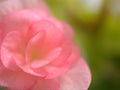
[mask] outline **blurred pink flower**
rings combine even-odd
[[[59,21],[52,16],[49,9],[43,0],[6,0],[0,4],[0,57],[0,86],[2,86],[6,87],[11,90],[87,90],[91,81],[91,75],[88,67],[85,61],[80,54],[79,49],[73,40],[74,38],[74,34],[70,26]]]

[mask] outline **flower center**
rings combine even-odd
[[[42,49],[33,49],[31,52],[31,59],[33,60],[40,59],[44,57],[44,53]]]

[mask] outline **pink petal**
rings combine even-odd
[[[15,30],[20,30],[20,31],[24,33],[22,34],[25,34],[29,28],[32,23],[36,21],[39,21],[42,17],[43,19],[43,17],[42,11],[41,13],[42,15],[40,16],[39,16],[31,10],[25,10],[21,11],[17,12],[18,11],[9,14],[0,21],[0,30],[6,32],[12,31]]]
[[[3,16],[11,12],[22,9],[23,5],[22,7],[22,4],[20,0],[3,0],[0,4],[0,19],[4,17]]]
[[[41,53],[40,52],[42,48],[41,49],[42,44],[44,41],[45,36],[45,32],[43,31],[38,32],[36,35],[35,35],[29,40],[27,45],[26,48],[25,52],[26,56],[26,60],[30,62],[31,61],[32,62],[34,58],[37,59],[41,56],[36,54],[38,54],[40,53],[41,54],[44,54],[42,53]],[[33,53],[34,54],[36,55],[39,57],[34,57]],[[31,33],[32,35],[32,32]]]
[[[14,57],[14,52],[18,52],[17,51],[19,48],[21,50],[23,45],[25,45],[20,43],[23,42],[24,42],[20,34],[20,33],[17,32],[17,31],[13,31],[9,33],[8,33],[4,39],[1,45],[1,60],[4,66],[9,69],[14,70],[19,70],[19,69],[16,65],[14,61],[13,55]]]
[[[91,80],[91,74],[89,68],[84,59],[80,59],[72,69],[66,74],[61,77],[60,81],[61,85],[60,86],[60,90],[87,90],[90,84]]]
[[[62,24],[64,24],[64,28],[66,35],[69,35],[67,36],[73,40],[74,38],[74,33],[73,29],[69,24],[65,23]]]
[[[75,51],[77,51],[73,45],[72,46],[73,42],[72,44],[70,40],[70,43],[67,39],[66,42],[65,40],[62,46],[61,45],[62,49],[60,56],[54,60],[51,64],[53,64],[55,66],[60,66],[62,63],[62,65],[65,64],[65,63],[69,57],[73,54],[76,54],[73,56],[78,56],[78,53]],[[71,58],[71,59],[76,61],[76,59]],[[80,55],[79,54],[79,56],[80,56]],[[78,60],[78,59],[77,58],[77,60]],[[63,64],[63,62],[64,62],[64,63]]]
[[[36,70],[35,72],[35,70],[31,68],[30,63],[31,62],[24,63],[26,64],[20,64],[22,63],[18,61],[20,60],[23,61],[23,59],[17,55],[15,54],[14,53],[14,57],[13,57],[15,61],[15,62],[19,68],[20,68],[24,71],[23,72],[27,73],[36,77],[36,76],[39,77],[44,77],[48,74],[47,73],[43,68],[39,68],[39,70]]]
[[[50,21],[46,20],[40,20],[40,21],[32,25],[30,32],[32,32],[34,34],[41,31],[45,31],[46,34],[44,47],[51,49],[54,47],[58,46],[59,45],[63,42],[64,38],[64,35],[62,31],[61,33],[61,31],[58,27],[57,28],[55,24]]]
[[[30,11],[30,9],[28,10],[35,14],[39,16],[40,18],[41,16],[40,20],[47,20],[55,24],[56,27],[59,28],[64,34],[64,24],[63,26],[64,23],[59,22],[54,16],[53,14],[45,10],[39,9],[31,9]]]
[[[45,55],[47,56],[42,59],[36,60],[32,62],[31,67],[35,68],[39,68],[48,64],[52,61],[58,56],[59,56],[60,52],[61,52],[61,48],[55,48],[55,49],[51,51],[48,55]]]
[[[35,86],[31,89],[34,90],[59,90],[59,81],[56,79],[38,79],[37,85],[36,83]]]
[[[0,62],[0,86],[2,86],[10,88],[12,90],[26,90],[30,88],[34,85],[35,81],[35,78],[29,75],[22,72],[14,72],[10,71],[3,67],[3,66]]]
[[[16,62],[17,66],[19,66],[24,72],[34,76],[40,77],[44,77],[48,74],[47,73],[44,69],[39,68],[39,73],[37,70],[37,72],[32,69],[29,64],[28,62],[28,65],[22,65],[18,62]],[[17,59],[15,60],[20,59],[16,56],[14,56],[14,59]]]
[[[70,48],[72,49],[72,51],[68,51],[66,52],[64,47],[64,52],[62,52],[62,53],[58,58],[57,57],[55,61],[54,59],[54,64],[52,61],[52,64],[51,64],[47,66],[46,65],[46,69],[48,72],[49,73],[46,78],[49,79],[50,78],[54,78],[61,75],[65,74],[79,59],[80,57],[80,53],[78,52],[78,48],[74,46]],[[68,47],[67,49],[69,50]]]
[[[62,49],[58,47],[54,49],[49,52],[46,50],[46,48],[43,43],[44,43],[44,39],[46,35],[45,35],[44,31],[41,31],[39,32],[31,38],[29,42],[28,41],[28,45],[26,49],[26,54],[27,58],[25,59],[31,59],[26,61],[31,61],[31,66],[35,68],[36,66],[36,68],[39,67],[43,66],[49,63],[53,60],[60,54],[61,50]],[[38,55],[34,57],[32,54]]]
[[[42,9],[48,12],[50,12],[50,11],[44,0],[6,0],[0,3],[0,19],[4,17],[3,16],[11,12],[21,10],[25,8],[35,8]]]
[[[0,30],[0,47],[3,39],[4,33],[4,32],[5,31]]]
[[[41,20],[46,20],[51,22],[49,23],[54,23],[54,27],[55,25],[59,30],[60,28],[60,31],[64,32],[62,24],[56,20],[54,20],[53,16],[52,18],[50,13],[49,15],[49,13],[44,11],[45,10],[33,9],[28,9],[26,10],[18,11],[14,11],[14,12],[7,15],[0,21],[0,31],[8,32],[14,30],[21,30],[21,32],[23,32],[25,34],[32,24]]]

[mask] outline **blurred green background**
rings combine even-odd
[[[71,24],[74,29],[76,34],[76,38],[75,39],[81,48],[83,55],[86,59],[88,62],[91,69],[92,75],[92,82],[90,87],[89,90],[120,90],[120,0],[46,0],[46,1],[52,10],[54,14],[57,18],[70,24]]]

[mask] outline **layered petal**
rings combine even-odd
[[[57,57],[58,57],[61,51],[61,48],[55,48],[55,49],[51,51],[51,52],[46,55],[47,56],[42,59],[39,59],[32,62],[31,67],[34,68],[39,68],[43,66],[43,67],[48,65],[50,63]]]
[[[24,40],[21,35],[21,34],[16,31],[11,31],[13,32],[8,33],[4,39],[3,39],[0,50],[1,54],[1,60],[4,66],[9,69],[14,70],[18,70],[19,69],[16,65],[14,61],[14,57],[13,59],[14,53],[18,52],[16,53],[22,54],[23,52],[22,51],[24,48],[24,43],[21,42],[25,42],[22,40]]]
[[[6,32],[6,33],[10,31],[17,30],[18,30],[24,33],[25,34],[29,28],[32,23],[40,20],[45,18],[46,16],[46,15],[43,11],[39,11],[41,12],[41,16],[40,16],[35,13],[34,14],[34,10],[24,10],[20,11],[17,11],[9,14],[0,21],[0,30]]]
[[[52,49],[54,47],[58,46],[63,42],[64,38],[64,33],[52,22],[48,20],[50,19],[46,20],[42,19],[44,20],[40,20],[40,21],[33,24],[30,29],[29,33],[33,34],[33,35],[41,31],[44,31],[46,34],[44,42],[44,48],[48,49]]]
[[[71,49],[66,47],[64,48],[59,57],[58,57],[52,62],[51,63],[51,64],[46,66],[46,69],[49,74],[48,75],[46,78],[49,79],[50,78],[54,78],[60,76],[64,74],[68,71],[69,71],[70,68],[77,62],[80,57],[80,53],[78,52],[78,48],[74,46],[72,47],[71,48]]]
[[[4,68],[4,67],[0,61],[0,86],[8,87],[12,90],[27,90],[31,88],[29,87],[32,87],[36,81],[37,80],[33,77],[23,72],[14,72],[7,70],[9,69]]]
[[[42,44],[44,41],[45,36],[45,32],[43,31],[41,31],[39,32],[31,38],[30,37],[30,41],[29,39],[25,50],[25,58],[28,62],[32,61],[31,62],[36,60],[37,59],[42,58],[44,55],[45,54],[41,51],[42,47],[41,49]]]
[[[88,90],[89,84],[90,86],[91,78],[91,74],[89,69],[84,59],[79,59],[79,60],[67,74],[63,75],[60,79],[61,86],[60,84],[60,90]]]

